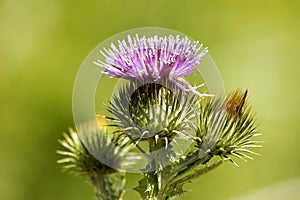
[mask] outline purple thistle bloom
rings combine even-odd
[[[191,91],[199,96],[204,96],[205,94],[199,93],[196,89],[204,84],[193,88],[183,77],[195,73],[195,67],[199,65],[202,58],[208,51],[207,48],[203,48],[202,43],[200,46],[198,41],[192,41],[186,37],[180,38],[179,34],[175,37],[171,35],[163,37],[154,36],[146,38],[144,35],[141,39],[138,35],[132,38],[129,34],[127,40],[118,41],[118,48],[112,43],[110,49],[102,49],[105,51],[100,51],[102,55],[106,58],[105,62],[98,60],[93,63],[105,69],[104,73],[108,74],[112,77],[121,78],[132,80],[138,80],[142,81],[146,80],[150,80],[155,82],[161,80],[166,79],[173,83],[183,91]]]

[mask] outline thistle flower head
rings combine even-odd
[[[181,89],[185,91],[190,90],[199,96],[204,96],[201,94],[185,80],[182,77],[193,74],[195,71],[195,67],[199,65],[202,58],[207,52],[207,48],[203,48],[198,41],[192,41],[186,37],[180,37],[178,34],[175,38],[173,35],[162,37],[155,36],[146,38],[144,35],[141,39],[138,35],[132,38],[129,34],[127,41],[118,41],[118,48],[112,43],[110,49],[104,49],[104,51],[100,51],[102,55],[106,58],[105,62],[98,60],[93,63],[105,69],[104,73],[108,74],[112,77],[144,81],[144,80],[157,81],[163,79],[167,79],[177,85]]]
[[[59,140],[59,143],[67,150],[58,150],[57,153],[65,157],[57,161],[59,163],[64,164],[64,169],[72,173],[82,174],[90,177],[88,178],[93,178],[94,174],[99,174],[103,175],[117,172],[117,169],[125,168],[126,166],[131,164],[135,162],[133,157],[126,155],[126,151],[124,149],[122,150],[114,145],[107,136],[106,134],[99,129],[95,130],[86,130],[89,132],[85,132],[85,145],[74,130],[70,129],[70,135],[64,134],[64,140]]]
[[[63,169],[73,173],[79,174],[85,176],[90,184],[94,186],[96,199],[121,199],[124,192],[124,188],[125,180],[124,174],[114,168],[115,167],[119,167],[124,164],[124,154],[110,142],[109,138],[100,130],[88,130],[86,141],[89,146],[88,150],[79,137],[77,133],[70,128],[70,135],[64,134],[64,140],[59,140],[60,144],[66,149],[64,150],[58,150],[57,153],[65,157],[56,162],[63,164]],[[109,159],[111,166],[108,166],[95,157],[88,151],[97,151],[97,156],[101,156],[103,160],[104,159]]]
[[[198,137],[199,137],[198,144],[202,151],[210,152],[214,155],[218,155],[224,158],[230,158],[230,156],[234,156],[243,160],[252,159],[250,155],[255,155],[257,154],[249,149],[260,146],[261,141],[254,140],[255,137],[260,136],[255,121],[255,116],[247,103],[246,98],[248,93],[248,89],[243,93],[238,90],[228,95],[226,98],[216,99],[209,102],[203,102],[200,112],[200,123]],[[231,158],[230,160],[235,164],[236,164]]]
[[[197,118],[196,109],[198,105],[198,101],[195,95],[188,93],[186,94],[171,83],[166,83],[161,85],[155,83],[143,84],[140,87],[136,82],[131,82],[122,88],[114,95],[110,103],[109,111],[113,114],[112,120],[113,124],[112,125],[117,127],[126,135],[132,138],[133,141],[146,140],[150,138],[165,138],[171,141],[174,136],[178,134],[183,138],[193,132],[192,124],[197,122]]]

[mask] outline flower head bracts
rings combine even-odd
[[[195,73],[195,67],[199,65],[202,58],[208,52],[207,48],[203,48],[198,41],[192,41],[186,37],[181,38],[178,34],[175,38],[173,35],[162,37],[155,36],[146,38],[144,35],[141,39],[138,35],[132,38],[129,34],[127,40],[118,41],[118,48],[112,43],[110,49],[104,49],[104,51],[100,51],[102,55],[106,58],[105,62],[98,60],[93,63],[101,67],[105,70],[104,72],[112,77],[144,81],[144,80],[155,81],[167,79],[175,84],[181,89],[185,91],[191,91],[199,96],[204,96],[196,90],[196,87],[192,87],[183,77]]]

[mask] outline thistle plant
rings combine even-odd
[[[57,162],[64,164],[64,169],[85,176],[95,189],[96,199],[122,199],[125,189],[125,175],[127,167],[145,161],[145,165],[138,170],[142,177],[133,189],[137,191],[142,199],[175,199],[184,193],[184,185],[213,170],[228,161],[238,166],[236,159],[246,160],[252,159],[251,155],[257,155],[252,149],[261,146],[259,141],[255,139],[259,135],[254,115],[247,100],[248,92],[237,90],[225,96],[216,96],[212,94],[207,94],[198,90],[203,84],[192,86],[184,77],[195,74],[195,67],[199,65],[203,57],[207,52],[207,48],[203,48],[198,42],[194,42],[186,37],[175,36],[158,37],[158,36],[140,38],[137,34],[135,37],[128,36],[127,40],[119,41],[118,47],[112,44],[110,49],[104,49],[100,52],[106,59],[93,62],[102,69],[105,74],[114,78],[121,78],[127,80],[113,95],[106,107],[111,115],[105,116],[108,126],[95,129],[83,124],[81,132],[85,134],[81,135],[70,129],[70,135],[65,134],[60,142],[65,150],[56,151],[64,157]]]

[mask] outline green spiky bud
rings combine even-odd
[[[124,162],[125,153],[116,147],[101,129],[89,130],[86,133],[84,140],[85,145],[79,136],[74,130],[70,129],[70,135],[64,134],[64,139],[58,141],[66,150],[58,150],[57,153],[65,157],[57,161],[57,162],[64,165],[63,169],[71,173],[79,174],[85,176],[95,189],[96,199],[102,199],[106,200],[121,199],[124,191],[124,185],[125,181],[124,177],[124,173],[120,173],[117,169],[129,162]],[[102,160],[106,161],[106,163],[100,162]],[[95,156],[102,158],[100,159],[96,158]],[[107,164],[109,160],[109,167]]]

